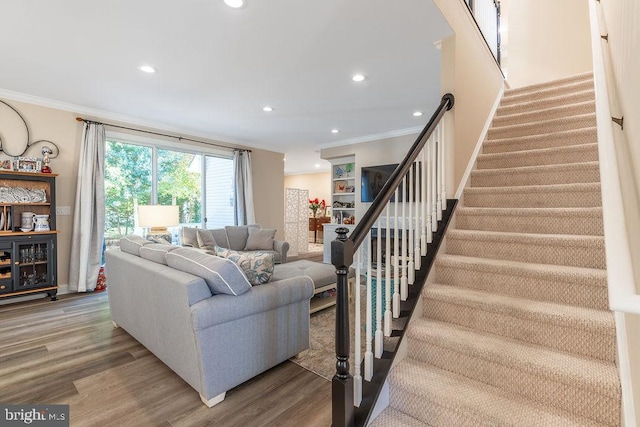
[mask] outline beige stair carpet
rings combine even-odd
[[[408,356],[389,372],[390,404],[371,425],[375,426],[620,426],[621,390],[615,359],[616,341],[613,316],[608,305],[592,74],[582,74],[553,82],[506,91],[462,199],[446,237],[446,251],[436,258],[434,283],[424,288],[422,317],[412,321],[407,334]]]

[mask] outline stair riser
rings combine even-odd
[[[559,216],[525,215],[514,216],[498,215],[467,215],[459,211],[456,216],[456,229],[491,231],[548,234],[589,235],[603,235],[603,226],[601,216],[596,217],[592,216],[578,217],[557,215]]]
[[[544,208],[567,207],[600,207],[602,203],[600,191],[586,191],[564,192],[558,193],[552,192],[548,193],[542,192],[528,193],[530,192],[512,193],[503,193],[499,192],[491,193],[475,193],[465,191],[464,198],[464,205],[471,207],[521,208]]]
[[[512,367],[509,361],[491,361],[442,347],[433,342],[420,341],[409,338],[408,343],[408,352],[416,359],[435,366],[500,388],[507,391],[579,416],[602,422],[606,422],[613,419],[618,420],[619,413],[616,402],[612,399],[578,384],[571,385],[529,373]]]
[[[558,119],[578,115],[595,113],[595,104],[592,99],[591,101],[569,105],[565,103],[561,108],[545,105],[541,110],[525,112],[518,112],[511,114],[498,115],[493,119],[492,126],[498,127],[536,122],[553,119]]]
[[[509,88],[505,90],[505,96],[512,96],[527,93],[542,91],[563,86],[581,84],[588,82],[593,82],[593,72],[588,72],[586,73],[582,73],[551,81],[539,83],[531,85],[515,88]]]
[[[544,185],[578,183],[588,183],[599,182],[600,179],[599,170],[587,165],[583,168],[572,167],[565,169],[555,170],[544,169],[536,171],[524,171],[513,172],[508,169],[493,170],[487,171],[473,171],[471,175],[471,185],[475,187],[497,187],[520,186]]]
[[[606,286],[599,286],[593,281],[575,279],[579,282],[577,283],[560,282],[556,279],[551,277],[549,279],[496,272],[483,271],[446,266],[436,264],[436,282],[442,284],[463,287],[486,292],[530,299],[604,310],[608,310],[608,295]]]
[[[559,97],[565,95],[569,95],[576,92],[594,89],[593,81],[590,79],[582,81],[568,84],[551,85],[541,90],[538,88],[520,91],[506,91],[503,99],[501,105],[510,105],[533,101]]]
[[[516,138],[544,134],[549,134],[562,132],[596,126],[595,115],[591,115],[571,117],[564,120],[557,120],[553,121],[520,125],[490,128],[487,134],[487,140],[492,140],[510,138]]]
[[[465,413],[443,405],[441,400],[434,397],[433,399],[427,400],[422,396],[412,393],[408,390],[394,387],[392,383],[390,390],[390,406],[391,406],[419,420],[426,425],[437,427],[449,427],[453,426],[470,427],[490,427],[496,424],[490,419],[482,418],[480,414]]]
[[[539,149],[565,147],[586,144],[592,144],[597,143],[597,135],[595,129],[588,129],[586,130],[578,130],[573,132],[545,135],[538,135],[522,138],[511,138],[500,140],[486,141],[483,146],[483,154],[503,153]]]
[[[497,241],[480,238],[474,239],[462,239],[450,234],[447,239],[447,253],[466,256],[546,264],[605,269],[605,261],[604,245],[584,245],[564,243],[557,243],[553,240],[538,242],[527,242],[524,238],[522,242],[506,241]]]
[[[423,310],[424,317],[451,323],[494,334],[558,350],[615,363],[615,336],[590,330],[567,327],[545,322],[541,319],[525,319],[504,313],[494,312],[432,299],[425,292],[426,298]]]
[[[598,161],[598,156],[597,145],[576,146],[570,150],[554,151],[538,153],[529,151],[521,152],[516,152],[505,155],[482,155],[478,156],[476,166],[478,170],[534,166],[591,162]]]
[[[577,103],[593,101],[595,95],[593,90],[586,90],[562,97],[557,97],[541,100],[503,106],[500,106],[497,110],[496,117],[508,116],[508,115],[538,111],[547,108],[551,108],[564,106],[570,103]]]

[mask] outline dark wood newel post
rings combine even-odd
[[[348,270],[353,261],[353,242],[347,239],[348,228],[340,227],[335,230],[338,235],[337,239],[331,242],[331,260],[336,269],[337,282],[336,280],[337,292],[335,328],[336,373],[332,380],[332,427],[354,426],[354,419],[353,378],[349,372],[350,333],[349,328],[349,309]]]

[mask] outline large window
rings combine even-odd
[[[126,234],[143,232],[137,226],[136,216],[137,206],[147,204],[179,205],[180,225],[216,228],[234,224],[233,175],[233,162],[231,158],[200,152],[181,151],[151,144],[134,143],[107,138],[105,154],[105,201],[106,213],[105,236],[108,245]],[[180,228],[170,229],[176,240]]]

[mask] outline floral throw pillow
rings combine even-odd
[[[272,253],[252,251],[248,252],[236,251],[216,246],[215,251],[217,256],[229,259],[238,265],[252,285],[260,285],[270,282],[274,269],[274,256]]]

